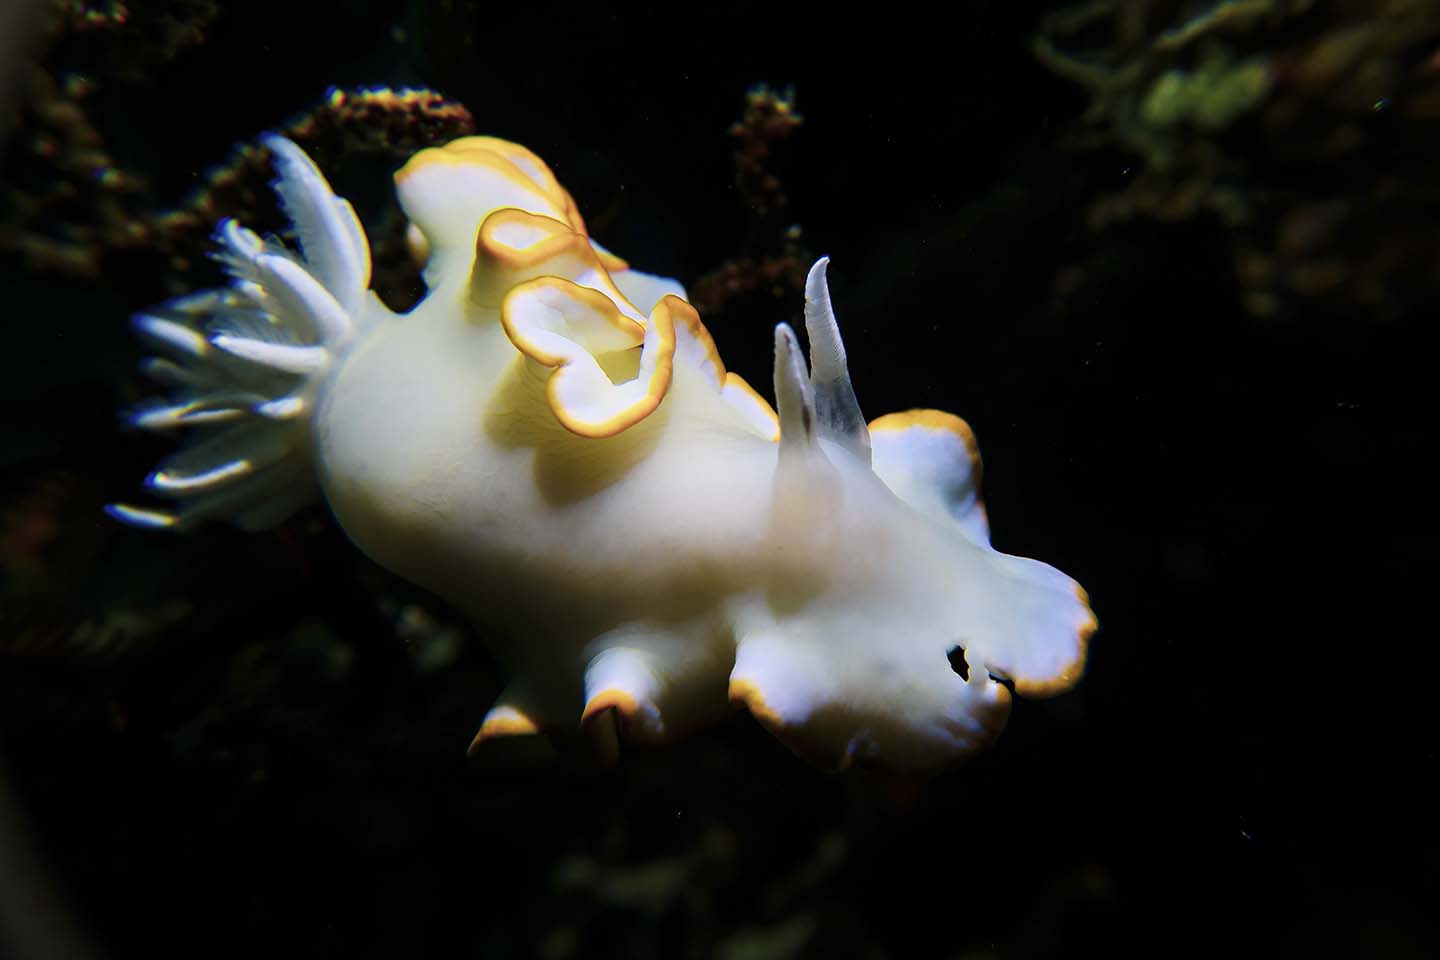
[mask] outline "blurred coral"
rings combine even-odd
[[[90,116],[90,101],[97,88],[97,77],[134,78],[203,40],[204,29],[217,15],[218,5],[208,0],[172,0],[149,4],[137,13],[121,2],[95,3],[55,0],[37,45],[39,58],[22,69],[17,79],[18,95],[0,116],[0,131],[11,145],[4,162],[4,191],[0,195],[0,253],[17,254],[31,267],[81,276],[97,276],[104,251],[144,246],[151,238],[143,214],[147,187],[143,179],[117,168]]]
[[[426,147],[474,133],[474,120],[463,106],[435,92],[421,89],[392,90],[387,88],[344,90],[332,88],[318,106],[278,127],[276,131],[297,142],[330,174],[357,158],[379,155],[397,162]],[[258,140],[240,144],[225,163],[211,170],[204,185],[182,208],[154,215],[148,222],[155,242],[177,258],[190,258],[211,248],[210,232],[222,217],[233,216],[252,222],[273,220],[273,193],[263,188],[272,175],[269,152]],[[393,197],[388,197],[384,208],[365,223],[375,263],[373,282],[377,293],[393,308],[411,305],[420,293],[419,269],[410,256],[404,240],[405,221]],[[184,262],[171,264],[174,269],[184,269]]]
[[[1325,296],[1338,309],[1378,318],[1406,308],[1407,300],[1385,294],[1399,288],[1440,294],[1440,280],[1427,266],[1440,256],[1440,191],[1433,170],[1440,134],[1440,8],[1431,0],[1354,0],[1329,5],[1300,0],[1227,0],[1206,6],[1169,0],[1099,0],[1046,16],[1032,45],[1036,56],[1053,71],[1083,86],[1091,97],[1083,129],[1071,147],[1091,155],[1117,150],[1133,159],[1122,188],[1099,197],[1088,212],[1095,231],[1138,218],[1176,221],[1213,217],[1223,227],[1246,307],[1253,316],[1287,316],[1294,305]]]
[[[137,6],[56,0],[38,43],[36,59],[21,72],[17,101],[0,118],[0,130],[12,145],[4,160],[4,189],[0,193],[0,255],[16,256],[30,269],[91,278],[103,275],[112,256],[121,253],[153,261],[155,276],[182,272],[204,258],[215,222],[225,216],[243,216],[262,222],[274,219],[255,205],[274,203],[264,185],[271,175],[267,151],[252,143],[239,146],[227,162],[209,171],[203,184],[180,208],[164,209],[147,180],[116,162],[93,118],[101,76],[111,82],[133,80],[204,41],[205,31],[218,14],[218,5],[208,0],[169,0]],[[473,132],[473,121],[466,108],[429,90],[331,90],[320,104],[277,129],[300,143],[328,169],[369,154],[400,160],[423,147]],[[405,253],[402,220],[392,202],[368,228],[376,243],[377,289],[393,303],[414,295],[419,273]]]
[[[802,290],[811,255],[803,243],[801,227],[787,220],[789,201],[775,168],[778,152],[804,121],[795,110],[793,87],[779,92],[762,83],[747,92],[744,115],[728,131],[734,145],[732,153],[736,190],[746,213],[746,233],[740,256],[728,259],[689,286],[690,298],[702,315],[711,316],[723,310],[732,298],[747,299],[756,294],[778,301]]]

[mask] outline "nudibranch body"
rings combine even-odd
[[[136,319],[139,333],[169,356],[149,364],[177,393],[134,414],[142,427],[190,427],[204,435],[150,475],[148,488],[179,503],[172,513],[116,505],[111,512],[132,523],[173,528],[222,517],[253,529],[280,521],[319,490],[352,540],[381,565],[445,598],[480,624],[512,678],[474,740],[583,726],[602,736],[657,742],[718,718],[738,702],[796,751],[831,766],[856,762],[910,771],[933,770],[987,745],[1007,720],[1010,693],[1053,694],[1078,680],[1095,622],[1082,589],[1054,567],[992,550],[978,490],[980,457],[968,426],[952,415],[921,409],[864,422],[852,387],[820,260],[806,286],[809,369],[789,326],[775,329],[774,408],[725,366],[679,283],[637,272],[590,239],[573,201],[539,157],[502,139],[471,137],[419,153],[395,175],[414,250],[426,259],[427,296],[410,314],[394,315],[369,291],[369,248],[356,216],[297,146],[272,137],[280,197],[295,226],[299,254],[228,221],[217,232],[232,285],[184,298]],[[963,677],[948,658],[960,646],[968,669]]]

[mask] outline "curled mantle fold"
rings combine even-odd
[[[369,245],[352,210],[296,145],[272,136],[280,197],[295,227],[298,253],[227,220],[216,233],[231,285],[186,297],[136,317],[137,332],[161,353],[147,368],[172,394],[133,413],[137,426],[195,435],[146,480],[150,492],[174,503],[168,510],[112,505],[111,514],[142,527],[183,528],[214,518],[257,529],[278,522],[319,493],[357,545],[380,564],[447,599],[478,623],[513,677],[481,723],[473,749],[493,738],[586,727],[608,740],[665,741],[742,705],[787,745],[822,764],[930,771],[985,747],[1004,726],[1012,689],[1027,696],[1059,693],[1078,681],[1095,621],[1081,587],[1050,565],[994,551],[979,494],[980,458],[971,429],[952,414],[920,409],[864,421],[851,383],[821,259],[807,277],[808,365],[788,324],[775,329],[774,408],[725,364],[679,283],[638,272],[591,240],[573,200],[538,156],[505,140],[474,136],[416,154],[395,176],[413,252],[424,261],[428,295],[410,314],[394,315],[369,291]],[[954,648],[964,648],[965,677],[950,667]]]

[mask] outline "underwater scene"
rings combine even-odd
[[[701,5],[669,10],[511,7],[472,0],[371,0],[310,5],[260,0],[9,0],[0,19],[0,958],[367,957],[960,960],[1098,956],[1440,956],[1440,863],[1429,523],[1432,352],[1421,347],[1440,307],[1440,3],[1433,0],[1081,0],[955,4],[940,13]]]

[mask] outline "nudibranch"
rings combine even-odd
[[[228,220],[216,232],[229,286],[184,297],[136,317],[137,333],[160,353],[146,368],[173,393],[132,413],[138,427],[191,430],[194,439],[148,476],[148,491],[174,503],[164,510],[113,504],[111,514],[140,527],[183,529],[217,518],[251,529],[273,525],[320,494],[353,542],[380,565],[444,598],[480,625],[511,680],[482,721],[472,749],[493,738],[585,728],[606,741],[663,742],[742,706],[794,751],[828,766],[859,764],[910,772],[933,771],[988,744],[1007,721],[1011,693],[1053,695],[1078,681],[1096,620],[1078,583],[1049,565],[993,550],[979,493],[980,459],[972,432],[958,416],[922,409],[864,421],[851,383],[821,259],[810,271],[804,295],[809,364],[788,324],[774,329],[774,407],[725,365],[679,282],[641,273],[591,239],[573,200],[534,153],[498,138],[469,137],[415,154],[394,177],[414,253],[423,258],[427,295],[409,314],[393,314],[370,290],[370,249],[358,218],[296,144],[270,136],[279,198],[294,228],[295,250]]]

